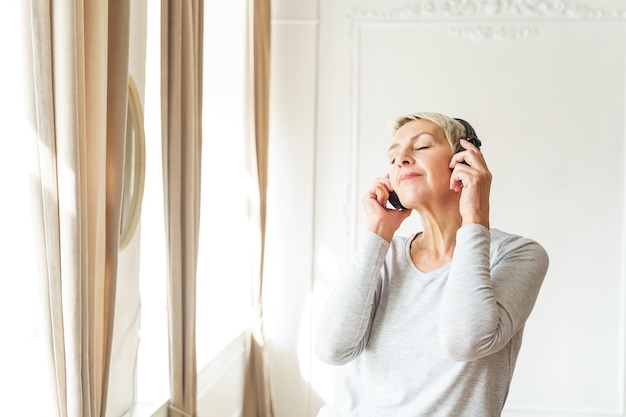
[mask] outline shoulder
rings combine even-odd
[[[391,247],[395,249],[396,250],[404,250],[407,244],[411,244],[409,243],[414,239],[415,235],[414,233],[413,235],[409,236],[394,236],[391,243]]]
[[[548,253],[542,245],[533,239],[510,233],[497,229],[490,229],[491,243],[491,250],[492,262],[500,260],[504,258],[509,258],[513,257],[517,258],[534,259],[536,262],[548,265],[549,259]]]
[[[357,252],[357,256],[365,257],[369,259],[373,257],[378,257],[385,256],[393,258],[403,256],[415,235],[412,235],[408,237],[402,236],[394,236],[391,242],[389,242],[379,235],[370,231],[365,231],[361,239]]]
[[[543,247],[536,241],[530,238],[502,231],[502,230],[493,228],[489,230],[491,238],[491,243],[492,247],[499,248],[521,247],[526,246],[531,246],[543,249]]]
[[[394,236],[390,245],[389,253],[391,257],[397,258],[401,257],[403,258],[410,257],[410,247],[411,243],[414,239],[417,234],[417,232],[408,236]]]

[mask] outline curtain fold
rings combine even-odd
[[[161,0],[161,98],[163,165],[163,177],[168,275],[168,315],[170,382],[171,395],[169,415],[173,417],[184,417],[195,416],[197,403],[196,334],[196,277],[199,235],[202,135],[201,126],[202,96],[203,0]]]
[[[105,365],[105,370],[102,377],[102,387],[95,392],[102,392],[102,404],[107,405],[107,393],[112,346],[115,309],[115,291],[116,287],[123,188],[128,96],[130,29],[130,0],[109,0],[108,19],[108,58],[107,73],[106,168],[106,212],[105,282],[103,296],[102,331],[97,334],[107,335],[102,342],[98,341],[94,346],[102,346],[106,352],[101,355]]]
[[[48,325],[44,327],[50,344],[51,383],[56,393],[57,407],[51,413],[60,417],[89,417],[105,415],[117,262],[123,149],[125,135],[128,65],[129,0],[95,1],[70,0],[59,2],[44,0],[30,0],[33,56],[33,70],[40,168],[42,240],[45,253],[42,286],[47,289],[47,297],[44,301]]]
[[[259,249],[258,250],[253,280],[253,307],[255,315],[255,321],[249,342],[249,354],[245,377],[243,408],[243,417],[272,417],[274,413],[267,355],[265,344],[263,309],[263,293],[266,223],[266,207],[268,175],[269,104],[270,51],[271,29],[271,0],[248,0],[248,63],[247,80],[249,99],[249,106],[246,116],[246,122],[249,127],[248,146],[255,154],[249,161],[250,167],[258,182],[258,196],[256,218]]]

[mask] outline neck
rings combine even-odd
[[[450,209],[440,208],[437,210],[420,211],[421,220],[423,227],[423,232],[417,236],[411,245],[411,255],[416,266],[422,271],[427,272],[438,268],[451,260],[453,255],[456,243],[456,236],[457,230],[462,226],[462,220],[457,207],[453,207]]]

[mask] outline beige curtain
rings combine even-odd
[[[173,417],[195,416],[197,400],[196,338],[196,278],[199,236],[202,134],[201,129],[202,95],[203,0],[162,0],[161,45],[161,57],[162,131],[164,190],[168,267],[168,304],[170,381],[171,395],[169,415]]]
[[[62,417],[88,417],[105,415],[112,332],[119,233],[121,188],[127,101],[129,0],[67,0],[56,2],[48,0],[30,0],[34,79],[40,166],[42,242],[45,255],[42,283],[46,290],[45,309],[49,325],[45,329],[50,342],[50,360],[58,407],[49,413]]]
[[[256,320],[249,344],[249,355],[246,369],[243,417],[273,417],[272,395],[263,324],[263,287],[266,225],[266,204],[268,173],[269,98],[270,50],[271,15],[270,0],[248,0],[248,49],[249,63],[248,67],[249,109],[246,122],[250,128],[249,137],[249,148],[255,151],[255,157],[250,159],[250,163],[253,167],[252,171],[258,181],[258,226],[259,248],[253,285],[253,305],[256,316]]]

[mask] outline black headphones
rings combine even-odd
[[[454,119],[461,123],[464,127],[466,132],[466,137],[465,139],[467,140],[479,149],[482,144],[480,140],[477,136],[475,131],[471,125],[466,121],[462,119],[458,118]],[[460,148],[462,149],[457,150],[457,153],[458,152],[464,149]]]

